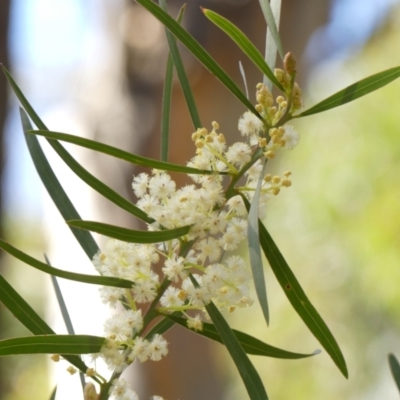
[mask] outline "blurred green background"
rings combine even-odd
[[[271,200],[266,225],[310,299],[332,331],[346,357],[350,378],[345,380],[325,353],[305,360],[289,361],[252,357],[272,400],[397,399],[399,395],[390,374],[386,356],[390,351],[400,356],[400,132],[399,107],[400,80],[388,86],[357,101],[330,111],[292,122],[302,137],[298,147],[274,160],[270,166],[275,172],[292,171],[293,185]],[[10,66],[45,116],[54,124],[57,117],[68,125],[62,130],[72,133],[82,132],[98,140],[158,157],[158,111],[163,75],[165,48],[156,47],[157,37],[146,46],[136,41],[129,22],[139,23],[142,14],[129,2],[119,1],[112,6],[103,2],[98,22],[103,42],[88,42],[87,46],[102,43],[104,47],[94,54],[92,62],[73,64],[68,46],[60,50],[67,60],[63,68],[43,62],[21,63],[21,57],[12,52]],[[334,23],[346,33],[346,22],[361,31],[366,3],[358,2],[360,19],[350,21],[342,13],[342,29],[335,12],[340,2],[320,2],[312,12],[308,2],[283,1],[282,32],[285,49],[294,51],[299,61],[299,72],[306,108],[348,85],[369,75],[400,64],[400,8],[397,1],[391,2],[391,7],[362,39],[345,42],[338,50],[327,34]],[[164,395],[168,400],[227,399],[237,400],[247,398],[238,374],[223,348],[173,330],[178,339],[170,335],[170,356],[164,361],[129,372],[137,376],[135,389],[146,399],[152,394]],[[8,171],[1,190],[6,202],[1,218],[3,234],[10,243],[39,258],[57,238],[59,228],[50,233],[42,222],[48,211],[40,207],[41,189],[28,161],[15,160],[17,154],[26,159],[20,139],[12,139],[9,132],[1,148],[9,155],[8,162],[25,166],[17,173]],[[291,308],[267,265],[266,276],[271,312],[271,325],[267,328],[259,308],[239,310],[229,317],[233,326],[278,347],[297,352],[311,352],[320,347]],[[0,400],[47,399],[55,381],[44,356],[0,358]],[[197,66],[190,56],[185,56],[204,124],[208,126],[216,118],[225,134],[237,138],[237,119],[244,110],[237,102],[227,103],[229,94]],[[46,277],[2,256],[2,272],[44,318],[50,318],[51,291]],[[191,31],[230,72],[240,82],[236,59],[244,59],[228,42],[213,40],[219,33],[194,22],[199,16],[197,8],[187,18]],[[263,41],[262,21],[255,22],[257,1],[239,2],[235,7],[227,1],[218,3],[210,1],[200,3],[236,21],[262,49]],[[190,139],[191,129],[177,88],[173,125],[172,161],[184,162],[193,154]],[[133,170],[119,164],[103,163],[87,155],[85,160],[112,186],[127,196]],[[29,334],[1,307],[0,338]],[[99,219],[130,227],[131,222],[96,199]],[[248,65],[250,93],[260,78]],[[75,7],[82,7],[80,27],[91,8],[76,0]],[[21,133],[10,116],[5,131]],[[38,8],[53,10],[55,4],[43,0]],[[8,46],[21,46],[14,30]],[[51,44],[42,43],[40,55],[52,49]],[[77,108],[63,115],[58,109],[71,109],[71,103]],[[70,22],[63,30],[66,36],[74,25]],[[23,11],[14,5],[14,19]],[[175,13],[180,2],[170,2]],[[149,31],[158,32],[156,24]],[[71,124],[78,131],[68,131]],[[17,108],[13,99],[9,107]]]

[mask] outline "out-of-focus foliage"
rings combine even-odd
[[[349,367],[349,381],[344,380],[330,364],[326,353],[306,360],[283,363],[267,360],[257,360],[256,365],[269,389],[269,396],[274,400],[297,399],[395,399],[398,395],[387,364],[387,353],[400,354],[400,137],[399,100],[400,82],[396,82],[355,102],[321,114],[296,121],[296,127],[302,134],[300,145],[281,159],[274,162],[277,169],[293,171],[293,187],[271,203],[266,225],[306,291],[339,342]],[[326,65],[312,73],[306,99],[308,106],[355,81],[384,69],[400,64],[400,55],[395,50],[400,44],[400,10],[363,50],[345,63]],[[292,351],[312,351],[319,346],[290,308],[267,267],[267,283],[271,301],[271,324],[267,335],[259,338]],[[248,330],[258,329],[261,335],[265,335],[264,323],[261,312],[252,310],[236,317],[235,327]],[[225,398],[241,398],[239,384]],[[245,317],[246,325],[240,325]]]
[[[47,398],[50,392],[50,384],[48,380],[48,357],[44,355],[34,355],[27,357],[22,355],[7,358],[7,363],[2,364],[1,371],[6,387],[5,393],[0,393],[0,400],[24,400],[30,398],[34,393],[36,398]],[[2,262],[7,268],[4,274],[5,278],[12,284],[15,289],[22,293],[26,301],[44,318],[45,306],[44,302],[46,291],[38,290],[39,287],[45,287],[46,276],[39,271],[37,271],[3,252],[2,257]],[[25,221],[21,222],[14,218],[3,221],[5,230],[10,241],[25,248],[40,259],[43,255],[38,253],[38,249],[43,249],[43,237],[37,226],[39,221]],[[3,309],[3,318],[0,330],[0,339],[23,336],[27,336],[31,334],[24,326],[17,321],[13,315],[0,304]],[[32,281],[38,284],[32,285]]]

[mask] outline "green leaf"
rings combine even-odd
[[[170,53],[168,56],[166,69],[164,83],[162,103],[161,131],[161,161],[168,161],[169,153],[169,143],[170,121],[170,115],[172,94],[173,78],[173,62]]]
[[[282,46],[278,30],[279,23],[281,10],[281,0],[271,0],[270,4],[268,0],[259,0],[260,5],[262,9],[264,16],[268,26],[266,36],[265,59],[271,70],[274,70],[276,63],[276,55],[278,50],[280,56],[283,60],[284,55]],[[272,83],[264,76],[264,83],[271,93],[273,89]]]
[[[81,219],[73,204],[69,199],[54,173],[37,139],[34,135],[27,134],[27,131],[32,129],[30,122],[24,110],[20,110],[23,129],[24,129],[26,142],[36,169],[43,183],[54,203],[64,219]],[[98,250],[98,246],[89,232],[83,232],[77,229],[71,228],[72,232],[83,249],[91,260]]]
[[[99,276],[88,275],[70,272],[54,268],[26,254],[2,240],[0,238],[0,248],[27,264],[41,271],[52,275],[71,280],[85,283],[122,288],[132,288],[134,283],[130,281],[113,277]]]
[[[146,222],[150,223],[154,221],[144,212],[135,205],[120,195],[101,181],[95,177],[80,165],[65,149],[61,144],[54,140],[50,140],[49,142],[57,153],[72,171],[87,184],[110,201],[126,211]]]
[[[0,273],[0,300],[4,305],[16,318],[19,321],[29,330],[36,335],[50,335],[55,333],[47,324],[4,278]],[[86,373],[88,366],[77,356],[65,355],[63,357],[82,372]],[[98,378],[94,378],[98,383]]]
[[[22,123],[28,147],[32,158],[39,175],[53,201],[60,212],[64,219],[80,219],[79,215],[63,189],[59,183],[46,158],[36,138],[31,137],[25,133],[29,130],[33,129],[26,114],[27,113],[38,128],[44,130],[48,129],[38,116],[6,68],[2,66],[3,71],[9,83],[25,110],[20,109]],[[72,230],[77,240],[90,259],[99,250],[90,233],[77,230]]]
[[[54,332],[47,324],[34,310],[14,289],[5,279],[1,274],[0,276],[0,302],[13,314],[15,318],[23,324],[28,330],[34,334],[52,334]]]
[[[257,296],[267,325],[269,324],[269,312],[266,287],[264,275],[264,270],[261,253],[260,246],[258,222],[259,198],[266,167],[266,161],[265,163],[259,177],[256,190],[250,208],[248,218],[248,227],[247,231],[248,237],[249,255],[253,278]]]
[[[76,334],[75,333],[71,319],[63,296],[59,285],[57,279],[58,278],[51,274],[51,278],[54,289],[59,307],[63,318],[63,320],[67,329],[68,334],[72,335]],[[46,256],[46,261],[49,266],[49,262]]]
[[[165,26],[204,66],[247,108],[257,115],[260,115],[255,109],[253,105],[246,97],[233,81],[219,65],[199,43],[183,28],[171,17],[164,11],[150,0],[136,0],[136,2],[143,6]]]
[[[282,60],[284,58],[284,54],[278,28],[280,16],[281,4],[281,0],[271,0],[271,5],[268,0],[259,0],[259,1],[263,14],[268,26],[268,30],[270,33],[273,40],[275,44],[275,48],[274,52],[275,54],[277,49]],[[267,42],[270,37],[267,35]],[[269,64],[273,69],[274,65]]]
[[[0,356],[27,354],[68,354],[72,355],[81,354],[91,354],[99,352],[106,338],[87,335],[36,335],[38,336],[23,337],[1,340],[0,343]]]
[[[193,123],[194,129],[200,128],[204,125],[202,125],[194,98],[184,67],[178,48],[175,37],[173,36],[171,32],[166,29],[166,34],[171,56],[177,72],[178,77],[191,118]],[[160,5],[163,10],[167,13],[167,6],[165,0],[159,0]],[[181,19],[184,7],[183,9],[182,7],[180,15],[178,18],[178,23],[181,23],[180,19]]]
[[[158,322],[155,326],[152,327],[150,331],[147,332],[144,338],[149,340],[156,334],[162,334],[168,331],[175,323],[172,319],[164,318],[162,320]],[[164,316],[168,317],[170,316],[166,315]],[[181,313],[176,313],[179,314]]]
[[[248,354],[284,359],[299,359],[308,357],[321,353],[319,351],[309,354],[294,353],[271,346],[243,332],[232,329],[232,331],[236,337],[244,351]],[[187,327],[186,319],[178,316],[175,314],[162,314],[173,322],[178,324],[190,330],[195,333],[223,344],[221,337],[213,324],[203,322],[203,331],[194,331]]]
[[[400,367],[399,363],[397,359],[394,355],[390,353],[388,356],[389,364],[391,372],[396,384],[399,391],[400,391]]]
[[[52,282],[61,313],[69,335],[74,335],[75,333],[71,319],[63,296],[56,277],[53,275],[51,275]],[[84,374],[81,371],[79,374],[83,392],[86,384]],[[50,262],[46,255],[44,255],[47,265],[51,266]]]
[[[274,85],[282,91],[284,91],[284,89],[272,72],[262,55],[249,39],[233,24],[229,20],[210,10],[202,8],[202,10],[206,17],[229,36],[259,69]]]
[[[55,400],[56,398],[57,390],[57,386],[55,386],[50,396],[49,400]]]
[[[208,170],[199,170],[195,168],[187,167],[175,164],[155,160],[135,155],[108,145],[84,138],[68,134],[43,130],[31,130],[30,133],[37,135],[44,136],[51,139],[59,140],[71,143],[103,153],[107,154],[134,164],[156,169],[179,172],[190,174],[215,174],[216,172]]]
[[[304,322],[315,337],[325,349],[344,376],[348,378],[347,366],[341,351],[335,339],[327,326],[307,297],[296,278],[263,224],[260,221],[259,225],[261,246],[274,274],[288,299],[297,313]]]
[[[212,302],[205,306],[205,307],[216,329],[227,349],[239,372],[251,400],[267,400],[268,398],[267,394],[260,377],[257,372],[254,366],[249,359],[229,325],[225,320],[215,305]]]
[[[134,243],[157,243],[179,238],[185,235],[189,232],[190,226],[185,226],[173,229],[160,231],[138,231],[129,229],[106,224],[92,221],[70,220],[72,221],[67,221],[68,224],[77,228],[88,230],[123,241]]]
[[[400,67],[395,67],[373,75],[357,82],[340,91],[317,104],[305,111],[292,117],[295,118],[302,117],[322,112],[339,106],[357,99],[386,85],[399,77],[400,77]]]

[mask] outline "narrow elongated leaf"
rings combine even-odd
[[[271,0],[271,4],[268,0],[259,0],[260,5],[261,7],[268,26],[267,29],[266,35],[265,56],[265,60],[271,70],[274,70],[276,63],[276,55],[278,50],[280,56],[283,60],[283,50],[279,34],[279,25],[281,9],[281,0]],[[265,75],[263,81],[271,93],[273,89],[272,82],[268,80]]]
[[[262,55],[258,50],[242,31],[241,31],[233,24],[228,20],[220,15],[210,10],[202,8],[202,10],[206,17],[229,36],[258,68],[263,74],[267,76],[272,83],[283,92],[284,90],[282,86],[274,75],[267,63],[265,61]]]
[[[0,273],[0,300],[9,311],[29,330],[36,335],[51,335],[55,333],[47,324],[33,309],[4,278]],[[64,355],[63,357],[82,372],[86,373],[88,367],[78,356]],[[98,383],[98,378],[94,377],[94,378]]]
[[[357,82],[340,91],[317,104],[305,111],[297,115],[293,116],[294,118],[307,116],[325,111],[339,106],[357,99],[358,98],[368,94],[386,85],[399,77],[400,77],[400,67],[395,67],[373,75]]]
[[[257,115],[259,115],[250,101],[246,97],[229,76],[200,44],[183,28],[177,22],[158,6],[150,0],[134,0],[144,7],[164,25],[205,67],[247,108]]]
[[[161,161],[168,162],[169,152],[169,143],[170,121],[170,115],[172,95],[173,77],[173,62],[170,53],[168,56],[163,89],[162,107],[161,128]]]
[[[278,28],[279,24],[281,5],[281,0],[271,0],[271,4],[268,0],[259,0],[259,1],[263,14],[268,26],[268,31],[271,36],[267,35],[267,43],[269,38],[272,39],[275,44],[275,54],[277,49],[282,60],[284,58],[284,54]],[[274,65],[268,63],[268,58],[266,58],[268,65],[270,65],[271,69],[274,68]]]
[[[74,335],[75,333],[71,319],[60,287],[58,283],[57,278],[53,275],[51,275],[52,282],[61,313],[69,335]],[[81,372],[79,372],[80,381],[81,382],[83,392],[86,384],[84,374]],[[48,256],[44,255],[47,265],[51,266]]]
[[[82,229],[88,230],[123,241],[134,243],[157,243],[178,238],[187,234],[191,226],[186,226],[168,230],[150,232],[152,231],[138,231],[92,221],[71,220],[66,222],[70,225]]]
[[[236,337],[244,351],[248,354],[284,359],[299,359],[309,357],[320,353],[320,351],[308,354],[304,354],[291,352],[269,345],[247,334],[232,328],[232,331]],[[203,322],[203,331],[194,331],[187,327],[186,319],[173,314],[168,315],[163,315],[172,321],[190,330],[195,333],[220,343],[224,343],[221,337],[213,324]]]
[[[51,139],[50,143],[55,150],[62,159],[73,172],[86,183],[95,190],[109,200],[121,208],[144,221],[149,223],[154,221],[144,212],[135,205],[120,195],[101,181],[95,177],[80,165],[65,149],[61,144]]]
[[[187,167],[175,164],[155,160],[131,154],[131,153],[118,149],[114,147],[88,139],[68,134],[43,130],[33,130],[29,133],[42,136],[52,139],[59,140],[71,143],[103,153],[104,153],[129,162],[133,164],[161,170],[180,172],[190,174],[215,174],[215,171],[205,170],[199,170],[195,168]]]
[[[30,122],[24,110],[20,109],[22,123],[28,148],[37,171],[42,181],[54,203],[60,212],[64,219],[81,219],[73,204],[69,199],[54,173],[37,139],[34,135],[27,134],[26,132],[32,129]],[[77,229],[71,228],[72,232],[79,243],[90,259],[97,253],[98,247],[90,233],[81,231]]]
[[[263,224],[260,222],[259,226],[260,234],[260,243],[266,257],[279,283],[288,299],[297,313],[304,322],[315,337],[325,349],[344,376],[348,378],[347,366],[341,351],[334,337],[326,324],[320,316],[317,311],[308,298],[288,265]]]
[[[1,340],[0,343],[0,356],[24,354],[67,354],[71,355],[82,354],[93,354],[99,352],[106,338],[87,335],[35,335],[37,336],[23,337]]]
[[[400,391],[400,365],[397,359],[393,354],[389,354],[388,356],[389,364],[391,372],[396,384],[399,391]]]
[[[172,319],[166,318],[164,318],[154,326],[151,329],[145,336],[145,339],[149,339],[149,340],[156,334],[162,334],[168,331],[175,323]],[[179,314],[181,313],[176,313]]]
[[[34,310],[15,290],[6,280],[1,274],[0,277],[0,301],[14,316],[18,320],[31,332],[34,334],[53,334],[54,332],[48,325]]]
[[[92,284],[115,287],[126,288],[132,288],[134,283],[128,280],[111,277],[101,276],[97,276],[75,273],[62,270],[52,267],[26,254],[0,239],[0,247],[7,252],[20,260],[33,267],[46,273],[63,278],[75,281]]]
[[[58,283],[57,279],[58,278],[51,274],[51,278],[54,289],[56,296],[65,325],[67,329],[68,334],[72,335],[76,334],[75,333],[71,319],[60,287]],[[49,263],[46,257],[46,261],[49,266],[51,265]]]
[[[263,180],[265,174],[266,162],[265,162],[259,177],[256,190],[250,208],[248,218],[248,227],[247,229],[248,237],[249,255],[253,278],[257,296],[267,325],[269,324],[269,310],[267,297],[267,293],[264,275],[264,270],[261,253],[260,246],[258,222],[259,200],[260,193]]]
[[[227,349],[239,372],[251,400],[267,400],[268,396],[258,373],[241,346],[236,336],[215,305],[211,302],[205,307],[216,329]]]
[[[199,115],[192,91],[186,73],[178,48],[177,43],[175,38],[170,31],[166,28],[166,34],[171,56],[173,61],[184,96],[192,121],[195,130],[202,127],[201,121]],[[167,13],[167,6],[165,0],[159,0],[160,5],[163,10]],[[178,17],[178,22],[180,25],[183,11],[183,7],[181,10],[180,17]]]
[[[146,222],[150,222],[152,220],[141,210],[100,181],[82,167],[69,154],[58,142],[50,140],[49,142],[67,165],[83,180],[90,186],[117,205]],[[63,212],[68,212],[69,208],[71,212],[75,212],[76,216],[71,215],[71,217],[76,218],[77,212],[71,209],[72,204],[68,199],[55,184],[56,176],[49,171],[51,180],[48,184],[52,189],[50,194],[54,202],[54,197],[60,201],[56,205],[65,219]],[[25,108],[32,119],[39,128],[48,131],[45,125],[39,118],[14,81],[7,71],[3,68],[6,75],[17,96]],[[41,163],[44,170],[51,169],[45,158],[44,154],[40,149],[40,145],[27,136],[28,147],[31,143],[30,150],[33,158],[32,150],[34,153],[37,161],[34,160],[35,165],[38,170],[37,163]],[[87,242],[85,251],[92,253],[95,246],[97,247],[89,237],[89,232],[77,232],[78,236],[83,234],[83,239]],[[24,131],[32,130],[29,120],[24,115],[23,119]],[[42,171],[41,179],[43,180],[45,176],[45,171]],[[47,191],[50,189],[45,184]]]
[[[50,396],[49,400],[55,400],[56,398],[57,390],[57,386],[55,386]]]
[[[26,131],[33,129],[26,114],[28,114],[36,126],[40,129],[47,130],[47,128],[41,120],[5,67],[2,66],[3,71],[9,83],[25,110],[20,109],[22,123],[28,148],[36,168],[41,179],[54,203],[60,212],[64,219],[80,218],[76,210],[58,181],[47,160],[36,138],[29,137]],[[77,230],[71,230],[77,240],[90,259],[98,251],[98,247],[89,232],[80,232]]]

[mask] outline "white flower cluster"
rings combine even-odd
[[[199,314],[193,315],[187,312],[195,310],[202,312],[207,316],[205,306],[212,301],[221,310],[233,311],[237,308],[250,306],[253,302],[250,292],[252,278],[250,268],[240,255],[225,253],[235,251],[247,235],[247,211],[243,197],[251,202],[263,169],[263,161],[273,157],[279,148],[292,149],[298,142],[298,136],[291,126],[275,124],[292,105],[282,98],[276,98],[278,108],[273,105],[272,97],[264,85],[258,84],[257,89],[257,116],[247,110],[239,120],[238,128],[247,141],[235,143],[228,147],[224,135],[218,132],[219,124],[213,121],[211,133],[204,128],[198,129],[192,136],[196,149],[196,154],[187,165],[191,168],[215,172],[189,175],[194,183],[178,188],[167,172],[155,170],[150,174],[142,173],[134,177],[132,187],[137,199],[137,206],[154,221],[147,226],[150,231],[155,231],[190,226],[188,233],[180,238],[156,244],[136,244],[110,239],[102,251],[94,257],[93,262],[100,275],[122,278],[133,282],[131,289],[105,287],[101,288],[101,299],[112,307],[122,303],[126,309],[109,318],[105,324],[106,341],[101,351],[101,355],[112,369],[120,371],[136,359],[142,362],[149,359],[157,361],[168,353],[167,343],[161,335],[156,334],[149,338],[142,335],[145,328],[141,311],[137,308],[139,304],[155,302],[151,307],[159,315],[180,311],[187,319],[187,326],[194,330],[202,330],[202,320]],[[264,219],[268,200],[273,195],[277,195],[282,187],[291,186],[290,172],[285,172],[282,177],[267,174],[263,177],[259,201],[259,216]],[[125,388],[125,384],[117,380],[112,387],[113,396],[120,392],[116,398],[136,399],[136,395]],[[232,184],[223,183],[224,177],[230,177]],[[242,186],[236,185],[242,176]]]

